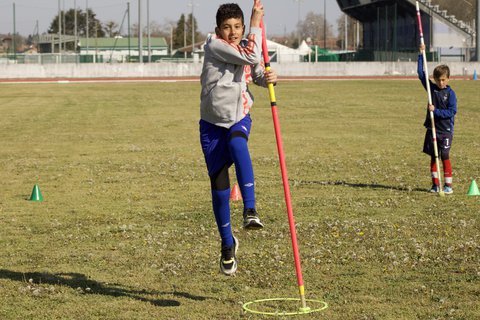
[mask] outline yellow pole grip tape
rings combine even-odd
[[[272,103],[276,103],[276,98],[275,96],[274,85],[271,83],[268,84],[268,89],[270,98],[270,102]]]
[[[301,296],[304,296],[305,294],[304,286],[302,285],[300,286],[299,287],[299,292]]]
[[[274,86],[272,83],[269,83],[267,86],[268,88],[270,100],[271,103],[276,103],[276,100]],[[271,67],[269,66],[268,65],[265,69],[266,71],[270,71]]]

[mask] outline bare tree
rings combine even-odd
[[[133,23],[131,26],[130,31],[131,36],[136,37],[138,36],[138,33],[139,27],[137,23]]]
[[[300,21],[297,27],[298,33],[300,34],[301,38],[306,39],[310,38],[313,44],[322,45],[324,38],[328,39],[329,38],[333,37],[333,33],[331,29],[328,25],[325,20],[324,15],[320,14],[316,14],[313,12],[308,12],[304,20]]]
[[[118,30],[119,25],[115,21],[109,20],[111,21],[107,21],[104,25],[104,29],[107,36],[111,38],[119,35],[119,28]]]

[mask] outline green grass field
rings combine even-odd
[[[0,319],[254,319],[263,317],[243,312],[242,304],[253,300],[271,298],[299,298],[279,165],[267,90],[253,87],[257,105],[252,109],[253,127],[249,143],[255,171],[258,209],[267,228],[251,232],[242,231],[241,202],[232,203],[232,224],[240,242],[238,275],[227,278],[218,272],[219,238],[211,209],[209,183],[198,139],[199,83],[179,83],[1,84],[0,95]],[[479,220],[480,198],[466,195],[471,179],[480,179],[480,149],[478,120],[480,116],[479,81],[450,81],[460,101],[451,156],[454,173],[454,194],[443,198],[426,192],[430,186],[429,158],[422,153],[426,95],[418,80],[283,82],[276,89],[307,299],[323,300],[330,306],[320,313],[296,318],[350,319],[480,319],[480,233]],[[34,184],[38,184],[45,201],[28,201]],[[260,306],[271,311],[299,308],[298,304]]]

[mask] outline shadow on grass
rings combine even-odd
[[[8,279],[25,283],[26,284],[39,284],[59,285],[72,288],[86,294],[97,294],[115,297],[126,297],[153,304],[153,305],[163,307],[173,307],[181,305],[179,301],[167,299],[151,299],[143,297],[142,295],[155,295],[170,294],[179,297],[186,298],[191,300],[202,301],[208,299],[205,297],[192,295],[188,293],[175,291],[171,292],[165,292],[141,290],[134,290],[123,288],[119,285],[115,284],[104,284],[94,280],[88,279],[85,275],[77,273],[62,273],[28,272],[25,273],[2,269],[0,269],[0,279]]]
[[[406,187],[395,186],[391,186],[379,184],[351,183],[344,181],[316,181],[294,180],[292,183],[302,185],[325,185],[345,186],[357,188],[381,189],[393,190],[409,192],[415,191],[416,192],[420,192],[424,193],[429,191],[422,188],[416,188],[410,189]]]

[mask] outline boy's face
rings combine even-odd
[[[224,20],[220,26],[216,28],[217,35],[226,41],[233,44],[237,45],[241,42],[244,32],[244,27],[242,19],[236,18],[229,18],[231,19]]]
[[[449,80],[449,79],[446,74],[442,75],[438,78],[434,78],[436,85],[441,89],[445,89],[447,87]]]

